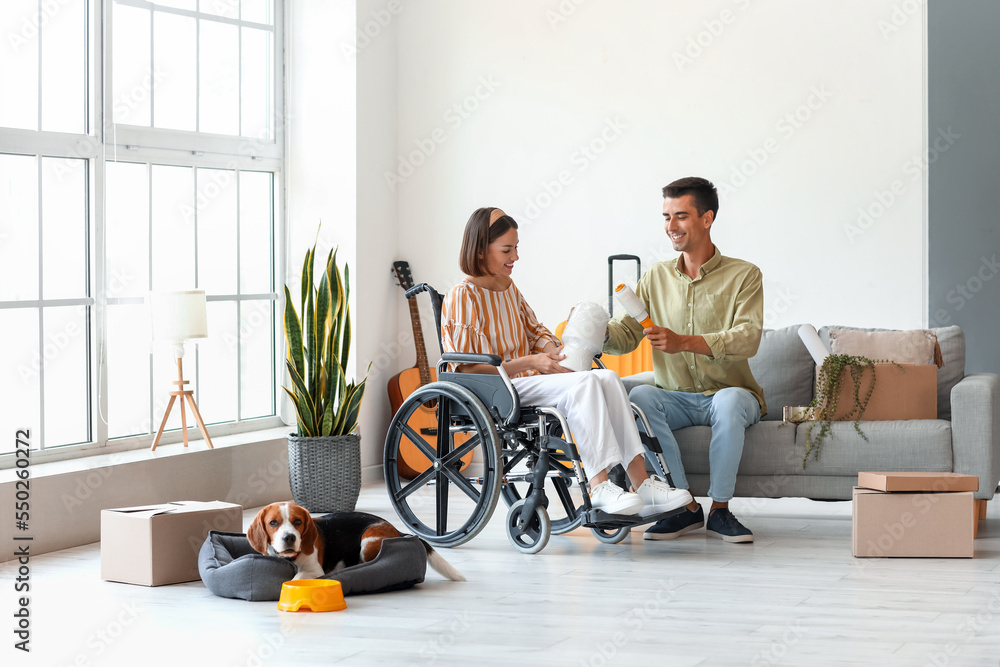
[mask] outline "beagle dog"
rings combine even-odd
[[[387,521],[375,515],[358,512],[336,512],[313,518],[305,508],[290,502],[270,504],[259,511],[247,530],[247,536],[252,547],[262,554],[279,556],[292,561],[299,570],[293,579],[310,579],[322,577],[326,572],[336,572],[344,568],[373,560],[379,553],[383,539],[398,537],[404,535]],[[434,570],[452,581],[465,581],[464,577],[442,557],[426,541],[421,540],[427,552],[428,562]]]

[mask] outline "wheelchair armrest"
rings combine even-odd
[[[485,354],[461,353],[445,353],[440,356],[440,361],[444,363],[473,364],[486,364],[496,366],[500,366],[502,359],[499,355]]]

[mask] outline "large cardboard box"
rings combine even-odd
[[[974,557],[975,514],[973,508],[973,491],[978,488],[978,477],[948,473],[863,473],[859,473],[859,486],[853,490],[852,553],[857,557]],[[861,484],[871,485],[877,488],[863,488]]]
[[[104,580],[152,586],[199,580],[198,553],[210,530],[229,532],[242,532],[242,509],[240,505],[223,502],[179,501],[159,505],[101,510],[101,576]]]
[[[861,375],[859,394],[863,398],[871,387],[874,376],[875,387],[861,420],[872,421],[922,419],[937,419],[937,367],[933,365],[921,365],[884,363],[864,368]],[[854,384],[849,368],[843,369],[835,419],[846,419],[846,413],[853,407]]]

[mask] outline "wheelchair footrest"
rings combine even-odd
[[[664,512],[642,513],[631,515],[612,514],[596,509],[583,512],[583,526],[589,528],[607,529],[641,525],[649,523],[653,523],[680,513],[687,508],[683,507]]]

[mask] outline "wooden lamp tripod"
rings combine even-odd
[[[175,390],[170,392],[170,398],[164,415],[150,450],[154,452],[164,431],[172,408],[177,400],[180,409],[183,441],[184,447],[188,447],[188,431],[184,402],[187,401],[201,433],[209,448],[214,448],[194,398],[193,391],[184,387],[190,383],[183,378],[182,360],[184,353],[184,342],[188,340],[207,337],[207,324],[205,292],[201,290],[155,293],[150,295],[153,337],[155,341],[167,341],[172,343],[176,360],[178,379],[171,383],[177,386]]]

